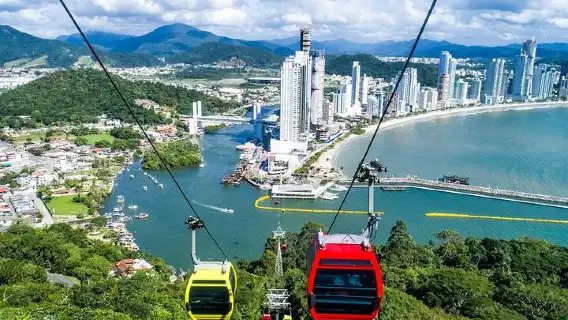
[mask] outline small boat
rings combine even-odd
[[[161,188],[165,187],[164,186],[164,185],[160,183],[158,186]]]
[[[338,186],[337,184],[332,186],[331,185],[330,190],[335,191],[339,191],[337,192],[344,191],[345,191],[349,188],[339,185]]]
[[[146,176],[148,176],[148,173],[146,172],[142,173]]]
[[[279,203],[278,199],[277,201],[276,199],[274,202],[275,205],[278,205]]]
[[[223,209],[222,209],[224,213],[234,213],[234,210],[233,209],[225,208]]]
[[[118,195],[117,198],[117,202],[121,203],[119,202],[124,202],[124,196],[120,195]]]
[[[148,187],[147,189],[147,186],[143,186],[143,190],[147,191]]]
[[[130,177],[131,178],[133,179],[134,177],[135,176],[131,174]]]
[[[128,206],[128,209],[133,210],[135,210],[139,207],[136,205],[132,204]]]
[[[204,163],[200,163],[199,167],[202,168],[206,165]]]
[[[122,210],[120,208],[116,207],[114,209],[113,207],[113,212],[119,212]]]
[[[144,219],[148,217],[150,215],[147,213],[141,213],[135,217],[139,219]]]

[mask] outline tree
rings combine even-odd
[[[82,146],[88,144],[88,139],[85,137],[78,137],[74,139],[74,144],[78,146]]]
[[[96,142],[95,142],[94,146],[98,148],[108,148],[112,147],[113,143],[111,141],[107,140],[101,140]]]

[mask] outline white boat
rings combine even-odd
[[[233,209],[225,208],[223,210],[224,213],[234,213],[234,210]]]
[[[331,193],[327,192],[325,192],[319,197],[322,199],[329,200],[333,200],[338,199],[338,195],[336,194]]]
[[[269,185],[265,184],[263,186],[262,184],[259,188],[262,190],[270,190],[273,188]]]
[[[348,188],[340,185],[338,185],[337,184],[332,186],[331,185],[330,190],[339,192],[343,191],[347,191]]]
[[[148,176],[147,172],[142,173],[146,176]]]
[[[199,167],[202,168],[206,165],[204,163],[200,163]]]
[[[113,209],[113,212],[119,212],[122,210],[120,208],[116,207]]]
[[[135,217],[139,219],[144,219],[148,217],[150,215],[147,213],[141,213]]]
[[[158,186],[161,188],[165,187],[164,186],[164,185],[160,183]]]
[[[148,187],[147,189],[147,186],[143,186],[143,190],[147,191]]]
[[[120,195],[118,195],[117,198],[117,202],[119,203],[124,202],[124,196]]]
[[[130,177],[131,178],[133,179],[134,177],[135,176],[131,174]]]
[[[128,206],[128,209],[133,210],[135,210],[139,207],[136,205],[132,204]]]

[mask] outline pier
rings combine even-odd
[[[454,183],[448,183],[430,180],[410,176],[408,177],[402,177],[380,178],[378,185],[379,187],[386,186],[395,186],[415,188],[438,191],[463,194],[475,196],[485,197],[509,201],[523,202],[531,204],[544,205],[562,208],[568,208],[568,198],[516,191],[499,189],[479,186],[466,185]],[[354,187],[367,187],[367,183],[359,183],[355,182]],[[349,185],[350,180],[342,180],[337,182],[343,185]]]
[[[492,220],[513,221],[536,222],[546,223],[568,224],[568,220],[558,220],[548,219],[528,218],[512,217],[492,216],[487,216],[475,215],[452,213],[437,213],[433,212],[431,213],[427,213],[424,215],[428,217],[439,218],[449,218],[472,219],[485,219]]]
[[[271,199],[270,195],[266,195],[256,199],[254,204],[255,208],[263,210],[269,210],[285,212],[290,212],[313,213],[336,213],[338,210],[324,209],[316,209],[294,208],[287,208],[283,206],[279,207],[264,206],[260,204],[267,200]],[[342,210],[341,209],[340,213],[349,214],[367,214],[367,211]],[[375,213],[383,216],[384,212],[375,212]]]

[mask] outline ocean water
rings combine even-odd
[[[499,112],[446,118],[425,122],[409,124],[380,133],[369,157],[376,157],[388,167],[390,175],[413,174],[434,179],[443,174],[470,175],[472,184],[485,185],[564,196],[568,196],[568,128],[566,124],[568,108]],[[234,167],[239,155],[234,146],[245,142],[251,131],[251,126],[244,125],[227,128],[218,134],[205,136],[201,141],[204,150],[205,168],[174,169],[174,174],[189,197],[200,204],[192,203],[197,212],[229,258],[255,258],[260,256],[266,239],[276,227],[279,221],[285,230],[297,232],[306,221],[314,221],[329,226],[334,215],[329,213],[316,214],[258,210],[254,208],[254,201],[266,193],[244,183],[239,187],[219,185],[222,177]],[[375,193],[375,210],[385,212],[376,243],[383,243],[396,220],[405,220],[415,240],[422,242],[433,239],[435,234],[445,229],[453,229],[465,236],[502,238],[537,237],[568,246],[566,235],[568,225],[484,220],[438,219],[423,216],[428,212],[445,212],[568,220],[568,210],[432,191],[411,189],[401,192],[383,192],[378,189]],[[129,222],[129,227],[143,250],[162,257],[175,267],[187,269],[190,265],[190,232],[182,223],[192,213],[165,171],[152,172],[165,186],[161,189],[142,174],[137,163],[132,166],[133,180],[125,172],[120,178],[111,196],[105,204],[107,208],[112,208],[118,194],[124,195],[127,204],[134,203],[139,206],[138,212],[148,212],[151,216],[146,220]],[[361,154],[369,137],[364,135],[345,147],[338,156],[338,163],[348,172],[353,172],[357,159],[351,155]],[[359,233],[366,223],[365,215],[340,215],[335,225],[334,232]],[[201,259],[220,259],[222,255],[202,229],[198,234],[197,253]],[[322,208],[337,209],[341,199],[331,201],[313,201],[291,200],[282,201],[278,206],[284,208]],[[357,187],[351,193],[344,209],[367,210],[367,189]],[[235,210],[232,215],[198,204]],[[148,185],[148,191],[143,191],[143,185]]]

